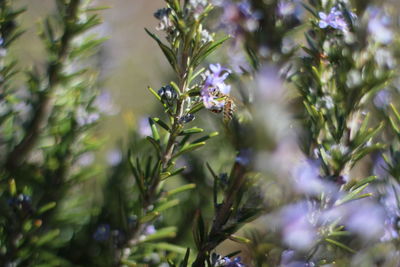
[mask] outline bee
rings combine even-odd
[[[236,107],[234,99],[230,96],[222,93],[221,92],[217,90],[213,92],[213,94],[218,100],[219,101],[224,101],[224,105],[222,107],[218,106],[214,106],[216,107],[209,109],[214,113],[223,113],[223,119],[225,123],[226,123],[232,120]]]

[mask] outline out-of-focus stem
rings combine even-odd
[[[60,44],[56,59],[48,63],[48,84],[47,88],[39,97],[39,101],[38,106],[27,129],[23,138],[20,142],[9,154],[6,161],[6,168],[12,173],[27,157],[36,144],[40,135],[42,132],[53,109],[53,93],[60,82],[60,73],[67,58],[72,39],[74,35],[70,25],[74,23],[77,19],[78,10],[81,0],[71,0],[67,8],[66,15],[63,19],[64,25],[64,32],[61,38]]]

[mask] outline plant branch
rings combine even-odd
[[[63,18],[64,28],[64,32],[60,40],[60,43],[56,59],[48,63],[47,75],[48,77],[48,84],[46,89],[40,94],[38,106],[27,129],[23,138],[20,142],[9,154],[6,161],[6,168],[12,173],[27,157],[36,144],[40,135],[42,132],[53,109],[53,94],[57,86],[61,82],[60,73],[67,58],[68,58],[68,54],[74,34],[72,27],[77,20],[77,16],[81,0],[71,0],[68,4],[66,11],[66,15]]]

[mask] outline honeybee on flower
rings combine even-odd
[[[204,83],[202,88],[200,94],[202,98],[204,106],[211,111],[215,113],[219,113],[223,112],[224,120],[226,122],[231,120],[235,109],[235,104],[233,100],[229,95],[232,86],[226,84],[225,81],[231,72],[229,69],[223,67],[219,64],[211,64],[208,69],[203,75]]]

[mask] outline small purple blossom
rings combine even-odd
[[[388,171],[387,173],[388,167],[388,166],[382,154],[377,154],[372,157],[373,161],[373,167],[372,171],[374,175],[381,179],[387,177],[388,175]]]
[[[294,6],[293,2],[282,0],[283,1],[279,1],[278,6],[278,14],[282,16],[289,16],[293,14],[295,10],[295,6]]]
[[[100,119],[100,114],[96,112],[90,112],[86,110],[82,107],[79,107],[77,110],[76,116],[76,120],[79,126],[84,126],[92,124],[96,122]]]
[[[241,259],[240,257],[236,257],[233,259],[228,258],[230,257],[223,257],[223,258],[219,255],[218,254],[218,258],[215,263],[215,266],[222,267],[242,267],[246,266],[242,263],[241,264]]]
[[[319,166],[316,162],[309,160],[302,162],[295,167],[292,174],[294,181],[295,191],[308,195],[318,195],[322,193],[325,193],[333,191],[334,187],[326,181],[322,180],[320,173]]]
[[[206,77],[204,85],[204,87],[209,88],[217,88],[224,87],[225,86],[224,82],[227,77],[229,76],[230,72],[228,69],[223,67],[218,63],[219,64],[210,64],[208,73],[207,71],[206,73]],[[227,94],[230,92],[225,90],[223,93]]]
[[[204,80],[204,84],[201,90],[201,95],[204,105],[208,109],[222,109],[225,104],[224,100],[218,99],[218,92],[226,95],[230,93],[231,87],[225,84],[225,79],[230,75],[230,70],[221,66],[220,64],[211,64],[208,71],[203,75]]]
[[[144,231],[145,236],[146,235],[150,235],[155,233],[156,231],[156,227],[155,229],[154,225],[150,225],[146,227]]]
[[[195,18],[197,19],[201,14],[204,10],[208,3],[208,1],[206,0],[189,0],[189,7],[191,11],[192,11]]]
[[[359,201],[355,204],[353,203],[347,207],[348,213],[344,221],[349,230],[358,234],[362,238],[367,241],[372,240],[379,240],[385,233],[385,216],[384,209],[379,205],[370,201]]]
[[[110,151],[109,150],[106,156],[107,157],[107,161],[111,166],[115,166],[119,164],[122,160],[122,154],[120,150],[118,149],[114,149]]]
[[[376,40],[378,42],[384,44],[388,44],[392,42],[393,38],[393,33],[389,27],[391,22],[391,20],[389,16],[385,14],[382,10],[376,7],[370,7],[368,10],[370,14],[370,17],[368,23],[368,30],[370,33],[372,38]]]
[[[375,96],[373,100],[374,105],[378,108],[380,109],[384,109],[388,107],[390,103],[391,99],[391,95],[389,91],[387,90],[380,90]]]
[[[148,118],[144,117],[140,119],[138,123],[138,129],[137,129],[140,136],[144,137],[147,136],[151,136],[152,133],[151,128],[149,124]]]
[[[315,224],[317,223],[317,210],[308,203],[304,202],[300,202],[286,207],[282,210],[280,215],[281,221],[283,240],[290,248],[301,251],[305,251],[310,248],[314,245],[318,237],[317,228]]]
[[[94,106],[98,109],[99,112],[108,115],[114,115],[118,113],[118,109],[115,106],[112,100],[112,96],[110,92],[106,91],[103,91],[102,93],[97,96],[94,102]]]
[[[250,164],[252,160],[253,154],[253,152],[249,149],[244,149],[240,150],[235,160],[235,162],[240,164],[244,166],[246,166]]]
[[[277,7],[277,13],[282,17],[286,17],[293,16],[299,19],[302,17],[303,13],[303,9],[299,1],[297,0],[282,0],[278,2]]]
[[[227,264],[224,265],[224,267],[242,267],[245,265],[241,263],[241,258],[239,257],[237,257],[232,260],[231,261],[228,257],[227,260]]]
[[[224,8],[224,12],[221,19],[222,25],[228,32],[234,36],[238,37],[242,36],[246,32],[251,32],[256,30],[258,26],[258,21],[260,18],[260,14],[251,10],[251,5],[249,1],[245,0],[241,1],[237,3],[230,0],[226,0],[224,1],[220,1],[219,5]]]
[[[323,29],[327,28],[328,26],[335,29],[339,30],[343,32],[347,32],[348,30],[348,26],[341,11],[340,11],[335,7],[333,7],[330,12],[331,13],[327,14],[323,12],[319,12],[320,21],[319,22],[319,27]]]

